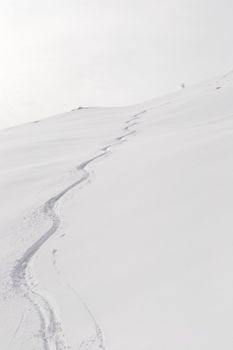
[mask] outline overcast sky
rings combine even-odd
[[[76,106],[117,105],[133,104],[178,89],[181,83],[191,84],[233,69],[233,46],[231,37],[233,32],[233,0],[77,0],[0,0],[0,114],[1,124],[6,126],[44,117],[69,110]]]

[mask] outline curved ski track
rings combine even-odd
[[[11,273],[11,277],[14,289],[21,292],[23,297],[28,299],[37,312],[40,320],[40,330],[38,335],[42,342],[44,350],[67,350],[71,348],[66,344],[65,337],[62,331],[60,322],[57,319],[55,312],[53,308],[46,299],[37,289],[32,281],[32,277],[29,264],[34,256],[43,245],[51,236],[55,234],[59,227],[61,222],[58,211],[56,207],[59,201],[65,194],[81,184],[85,183],[89,179],[90,175],[88,168],[89,165],[97,160],[109,155],[111,148],[118,145],[124,141],[130,136],[137,132],[132,128],[139,123],[136,121],[148,110],[144,110],[132,116],[132,117],[125,122],[126,125],[123,129],[123,134],[115,138],[112,143],[100,149],[100,153],[77,166],[77,170],[81,173],[81,178],[67,187],[44,203],[39,210],[39,213],[43,219],[49,219],[52,223],[50,228],[35,242],[27,249],[23,255],[17,262]],[[84,302],[86,309],[94,323],[96,335],[88,340],[84,340],[81,344],[79,348],[88,350],[97,340],[98,344],[98,349],[105,349],[103,332],[87,305]]]

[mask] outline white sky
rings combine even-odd
[[[233,0],[91,0],[0,0],[0,127],[37,119],[69,110],[78,105],[122,105],[140,102],[177,89],[183,81],[190,84],[215,75],[227,72],[233,68],[233,47],[231,38],[233,31]]]

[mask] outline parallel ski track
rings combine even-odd
[[[114,139],[112,143],[100,149],[100,153],[77,166],[77,170],[81,175],[80,179],[76,181],[54,196],[43,204],[39,211],[43,218],[50,219],[52,223],[51,227],[35,242],[28,248],[20,259],[16,263],[11,275],[13,286],[15,290],[21,290],[23,296],[28,299],[37,312],[40,319],[40,327],[39,336],[43,344],[44,350],[68,350],[69,348],[66,343],[64,335],[62,332],[61,326],[57,319],[53,308],[46,299],[35,287],[31,281],[29,265],[32,259],[38,251],[48,239],[56,233],[59,227],[61,222],[57,207],[58,201],[74,188],[86,182],[90,177],[90,173],[88,170],[88,166],[96,161],[109,155],[111,149],[124,141],[130,136],[134,135],[136,131],[133,127],[137,125],[140,117],[148,111],[144,110],[130,117],[125,123],[122,134]],[[94,323],[96,335],[95,338],[98,342],[98,348],[103,350],[105,349],[103,332],[87,305],[85,306]],[[89,348],[87,343],[85,348]]]

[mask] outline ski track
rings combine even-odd
[[[17,335],[22,324],[25,316],[24,313],[21,317],[16,329],[14,333],[8,346],[8,348],[9,350],[14,340]]]
[[[22,297],[27,299],[37,312],[40,320],[40,328],[38,336],[42,342],[44,350],[67,350],[71,348],[66,344],[65,337],[62,331],[61,324],[57,319],[53,306],[49,302],[36,287],[35,279],[30,270],[30,263],[32,259],[38,251],[48,239],[56,233],[59,227],[61,222],[57,208],[57,204],[63,196],[74,188],[86,182],[90,177],[90,173],[87,169],[89,165],[97,160],[105,157],[109,155],[112,148],[122,143],[130,136],[134,135],[137,131],[132,128],[138,124],[138,120],[148,111],[144,110],[132,116],[132,117],[125,122],[126,126],[123,129],[123,134],[113,139],[112,143],[100,149],[100,153],[77,166],[76,169],[81,174],[81,178],[70,185],[56,195],[52,197],[39,208],[39,216],[43,219],[49,219],[52,223],[50,228],[35,242],[30,246],[16,263],[11,273],[12,284],[15,291],[21,292]],[[87,350],[91,348],[96,341],[98,349],[105,350],[104,337],[103,332],[96,319],[85,302],[71,286],[69,286],[82,302],[95,325],[95,335],[89,339],[82,342],[78,349],[83,349]],[[22,318],[14,336],[15,337],[22,323]]]

